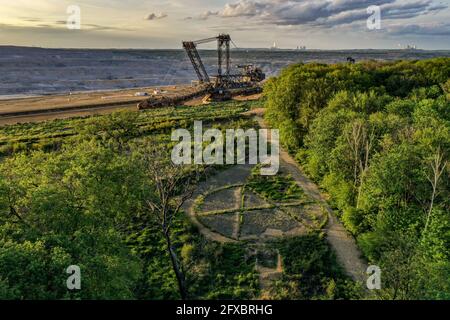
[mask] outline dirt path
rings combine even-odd
[[[265,299],[267,291],[271,288],[273,281],[279,280],[282,276],[283,273],[282,260],[280,253],[278,251],[277,256],[277,264],[276,268],[269,268],[261,266],[257,264],[256,269],[259,273],[259,281],[261,292],[260,299]]]
[[[235,218],[233,232],[232,238],[237,240],[239,239],[240,227],[240,220],[241,212],[239,211],[241,208],[241,196],[243,191],[243,187],[241,187],[236,189],[234,194],[235,200],[236,209]]]
[[[314,183],[303,173],[301,169],[292,157],[285,151],[280,149],[280,169],[290,174],[309,197],[314,200],[328,212],[328,221],[324,231],[327,235],[327,239],[336,254],[338,261],[343,267],[347,274],[352,277],[355,281],[364,282],[366,278],[365,273],[367,267],[361,258],[360,252],[353,237],[347,233],[343,225],[339,222],[315,183]],[[238,165],[219,172],[200,184],[192,199],[187,202],[184,207],[194,224],[198,227],[200,232],[209,240],[225,243],[239,243],[239,241],[226,237],[218,233],[212,231],[199,222],[194,209],[194,202],[198,195],[202,195],[209,191],[228,185],[244,184],[251,171],[252,165]],[[280,270],[263,268],[259,265],[260,278],[262,288],[267,288],[273,278],[280,275]],[[261,116],[263,112],[260,110],[254,110],[252,114],[262,128],[267,128],[266,124]],[[233,231],[233,238],[240,231],[236,225]],[[235,195],[233,200],[235,205],[238,206],[239,199]],[[235,225],[239,223],[239,215],[237,214],[235,218]]]
[[[48,95],[33,97],[0,100],[0,125],[4,125],[31,122],[38,122],[50,120],[61,119],[93,115],[106,114],[123,109],[137,111],[136,104],[147,99],[157,90],[159,95],[168,97],[173,96],[194,90],[190,85],[183,85],[179,86],[174,86],[135,88],[131,89],[84,92]],[[144,92],[148,94],[147,96],[141,96]]]
[[[335,252],[339,262],[344,268],[348,275],[352,277],[356,281],[365,282],[365,273],[367,266],[361,258],[360,252],[353,237],[349,235],[344,226],[340,223],[327,203],[324,197],[319,190],[316,184],[311,181],[302,171],[296,162],[287,152],[280,148],[280,166],[292,175],[292,176],[309,196],[321,204],[328,212],[329,219],[325,231],[327,235],[327,239]],[[255,118],[258,122],[261,128],[268,128],[259,113]]]

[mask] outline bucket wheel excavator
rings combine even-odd
[[[195,41],[183,41],[183,46],[192,64],[200,85],[204,85],[208,87],[209,95],[211,100],[220,101],[230,99],[234,94],[256,93],[262,91],[258,84],[265,79],[265,75],[260,68],[258,68],[251,64],[247,65],[241,65],[237,66],[242,72],[238,74],[233,74],[231,68],[230,43],[233,43],[229,34],[220,34],[219,36]],[[218,64],[217,75],[210,77],[207,72],[197,49],[197,45],[217,41],[217,50]]]
[[[247,95],[262,92],[259,83],[265,79],[265,75],[261,69],[251,64],[245,65],[239,65],[236,67],[242,71],[237,74],[232,72],[230,52],[230,45],[232,42],[230,35],[224,34],[220,34],[219,36],[195,41],[182,41],[183,47],[187,54],[193,66],[195,72],[198,78],[197,85],[188,92],[171,97],[160,96],[156,96],[146,100],[138,104],[138,110],[163,107],[175,105],[196,97],[204,95],[203,102],[218,101],[223,101],[228,100],[237,95]],[[203,44],[217,41],[217,50],[218,64],[217,75],[209,76],[196,46]]]

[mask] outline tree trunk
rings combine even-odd
[[[428,179],[432,186],[432,193],[431,197],[430,206],[427,214],[425,227],[423,232],[425,233],[429,224],[430,220],[433,210],[434,203],[438,192],[438,185],[441,177],[447,165],[447,161],[444,161],[444,156],[439,149],[438,149],[431,164],[431,168],[433,172],[433,176],[431,177],[427,176]]]
[[[427,229],[429,224],[430,218],[432,214],[433,210],[434,203],[436,195],[436,187],[437,183],[436,181],[434,185],[433,183],[433,190],[431,198],[431,201],[429,209],[427,216],[426,223],[424,229],[424,234]]]
[[[179,290],[180,295],[182,300],[186,300],[187,298],[187,292],[184,273],[183,273],[179,264],[177,256],[172,246],[170,235],[169,233],[166,233],[165,236],[167,247],[171,260],[173,269],[175,273],[177,279]]]

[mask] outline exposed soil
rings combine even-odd
[[[122,109],[137,110],[137,103],[149,98],[151,96],[136,96],[137,93],[145,92],[150,95],[154,93],[156,89],[162,94],[166,96],[176,95],[190,88],[190,86],[181,86],[151,87],[123,90],[107,91],[72,93],[25,98],[4,100],[0,100],[0,125],[31,122],[35,122],[99,114],[105,114]]]
[[[234,97],[233,100],[240,101],[252,101],[259,100],[262,96],[262,94],[260,93],[256,94],[250,95],[242,95]]]
[[[345,229],[335,216],[317,186],[307,178],[295,161],[286,151],[280,149],[280,165],[282,170],[290,173],[309,198],[317,202],[313,206],[285,208],[281,210],[271,209],[267,211],[267,217],[263,215],[257,215],[258,211],[252,212],[240,212],[242,190],[238,188],[227,190],[211,195],[212,201],[206,198],[204,210],[233,209],[237,212],[227,213],[220,217],[202,217],[200,222],[195,212],[192,199],[185,204],[185,209],[194,223],[207,238],[219,242],[237,242],[237,239],[263,241],[270,238],[303,234],[308,230],[304,227],[315,228],[323,208],[328,214],[328,222],[325,229],[329,243],[335,251],[338,259],[347,272],[354,279],[362,282],[365,278],[366,265],[360,257],[360,253],[353,238]],[[48,120],[109,113],[119,109],[131,109],[136,110],[136,103],[149,97],[144,96],[135,96],[136,92],[152,92],[154,88],[140,89],[60,95],[8,100],[0,101],[0,125],[28,122],[36,122]],[[220,172],[199,185],[196,194],[193,199],[212,190],[229,185],[244,185],[252,167],[251,165],[239,165]],[[267,128],[262,118],[265,109],[257,108],[244,114],[248,116],[254,116],[262,128]],[[256,195],[251,193],[246,197],[245,207],[254,207],[265,202]],[[263,283],[274,274],[280,273],[260,268]],[[259,94],[254,96],[236,97],[235,99],[253,100],[259,98]],[[166,87],[162,89],[174,93],[181,87]],[[14,112],[23,112],[25,114],[14,116]],[[42,112],[36,114],[26,114],[26,113]],[[303,223],[296,224],[296,220]],[[253,227],[256,231],[250,231]]]
[[[236,198],[239,193],[236,193],[237,188],[234,189],[228,189],[213,193],[205,197],[204,204],[200,206],[200,212],[204,212],[224,210],[238,210],[239,208],[238,204],[240,200]]]
[[[260,207],[267,205],[269,205],[270,204],[266,201],[264,199],[253,192],[251,191],[246,191],[245,194],[245,202],[244,200],[245,207],[249,208]]]
[[[112,107],[105,107],[91,108],[81,109],[69,111],[56,111],[49,113],[44,113],[32,115],[6,116],[0,116],[0,125],[11,125],[21,123],[26,123],[41,122],[59,119],[64,119],[97,115],[101,115],[108,114],[121,110],[136,110],[136,106],[133,104],[131,105],[123,105]]]
[[[206,227],[210,229],[215,232],[217,232],[222,235],[229,238],[234,238],[236,221],[235,218],[236,213],[231,213],[227,214],[223,214],[211,216],[203,216],[199,217],[200,222]]]

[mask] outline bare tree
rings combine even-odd
[[[350,134],[346,135],[346,139],[349,146],[352,152],[353,162],[353,166],[354,186],[356,187],[358,179],[358,170],[360,158],[361,148],[364,132],[364,124],[360,121],[355,121],[352,125]]]
[[[364,177],[369,166],[369,162],[375,136],[373,128],[369,133],[364,120],[357,120],[352,123],[351,131],[346,137],[347,142],[352,152],[353,161],[354,177],[354,183],[355,189],[358,185],[357,207],[359,207],[359,201],[362,189],[363,181]]]
[[[431,168],[431,172],[427,176],[428,181],[432,184],[432,192],[429,209],[428,209],[425,227],[424,232],[426,231],[432,214],[434,203],[436,198],[439,193],[438,188],[440,179],[449,161],[444,160],[444,155],[440,148],[438,148],[432,159],[429,164]]]
[[[143,158],[146,174],[154,188],[154,192],[145,201],[146,210],[152,215],[160,226],[160,229],[165,240],[167,251],[171,259],[172,267],[177,279],[180,295],[184,301],[188,295],[186,284],[186,278],[183,266],[173,246],[173,241],[171,235],[171,229],[173,225],[175,217],[179,214],[183,205],[192,195],[195,189],[195,182],[199,181],[200,172],[199,168],[195,166],[176,165],[170,160],[170,155],[164,148],[152,147],[145,148]]]

